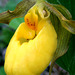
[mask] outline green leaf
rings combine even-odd
[[[3,48],[5,48],[5,43],[2,41],[0,41],[0,50]]]
[[[13,11],[18,3],[23,0],[16,0],[18,1],[14,0],[11,0],[7,1],[7,2],[2,8],[1,6],[0,13],[5,11],[9,10]]]
[[[0,75],[6,75],[5,71],[4,70],[4,66],[0,68]]]
[[[10,27],[14,29],[18,29],[17,28],[22,22],[24,22],[24,17],[22,18],[16,18],[12,20],[9,24],[9,28]]]
[[[5,8],[4,8],[6,11],[9,10],[13,11],[18,3],[23,0],[16,0],[18,1],[14,0],[9,0],[5,6]]]
[[[75,0],[70,0],[71,2],[71,13],[74,20],[75,20]],[[68,6],[67,5],[67,7],[68,7]]]
[[[75,75],[75,35],[73,35],[71,39],[70,45],[68,50],[66,54],[65,55],[61,57],[56,61],[59,66],[60,66],[70,73],[70,75]]]
[[[14,33],[14,30],[8,27],[6,27],[2,29],[2,34],[0,36],[0,41],[4,42],[5,45],[9,45],[8,44],[11,38]]]
[[[72,0],[58,0],[60,4],[64,6],[70,11],[71,11],[71,1],[74,1]]]
[[[48,1],[50,3],[55,4],[59,4],[58,0],[45,0]]]
[[[33,0],[24,0],[20,2],[16,7],[14,11],[9,11],[11,10],[5,11],[7,12],[0,13],[0,23],[5,23],[9,24],[10,21],[15,18],[19,17],[23,17],[26,13],[30,7],[32,7],[35,3],[37,1]]]

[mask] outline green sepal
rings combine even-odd
[[[49,75],[51,75],[52,69],[55,62],[58,58],[64,55],[67,51],[69,47],[70,39],[72,34],[71,33],[75,34],[75,21],[72,20],[72,17],[69,11],[64,7],[60,5],[54,5],[53,3],[53,5],[46,2],[44,2],[44,3],[51,13],[50,15],[50,19],[52,23],[53,24],[55,29],[57,33],[57,48],[53,58],[51,62],[50,71],[49,70]]]
[[[0,13],[0,23],[4,23],[9,24],[10,21],[15,18],[22,17],[26,14],[26,13],[36,2],[36,0],[22,0],[16,7],[14,11],[11,11],[9,10],[2,13]]]
[[[70,18],[72,18],[71,15],[68,10],[64,7],[63,6],[60,7],[59,5],[58,7],[55,8],[52,4],[49,4],[50,3],[44,2],[45,5],[46,5],[46,7],[49,9],[50,12],[54,13],[59,19],[60,20],[61,24],[64,28],[67,29],[69,32],[71,32],[72,34],[75,34],[75,21],[72,20]],[[67,16],[69,16],[70,18],[69,19],[67,19],[68,17],[66,18],[63,14],[65,14],[66,15],[67,14]],[[63,10],[60,12],[58,8],[63,8],[61,10]],[[64,11],[64,13],[62,11]],[[66,9],[66,10],[65,10]],[[62,12],[62,13],[61,12]],[[67,13],[66,12],[67,12]],[[62,14],[63,13],[63,14]],[[69,15],[70,14],[70,15]]]

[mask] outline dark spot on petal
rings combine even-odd
[[[28,23],[28,18],[27,21]]]
[[[33,24],[30,25],[33,26]]]

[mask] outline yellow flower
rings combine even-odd
[[[45,69],[49,64],[52,59],[53,55],[56,50],[57,44],[57,35],[53,26],[50,21],[49,16],[50,16],[50,12],[45,8],[43,4],[37,4],[31,8],[25,16],[24,21],[25,19],[25,22],[20,24],[12,38],[8,46],[5,57],[5,61],[4,68],[7,75],[40,75]]]

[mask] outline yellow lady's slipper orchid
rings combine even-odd
[[[48,12],[48,10],[42,6],[42,8],[40,8],[40,5],[43,5],[41,4],[37,4],[29,10],[24,19],[25,19],[25,22],[20,24],[20,25],[17,29],[10,42],[7,49],[5,57],[5,61],[4,68],[7,75],[40,75],[45,69],[49,64],[52,59],[52,58],[57,46],[57,35],[53,26],[50,21],[49,16],[50,16],[50,12]]]

